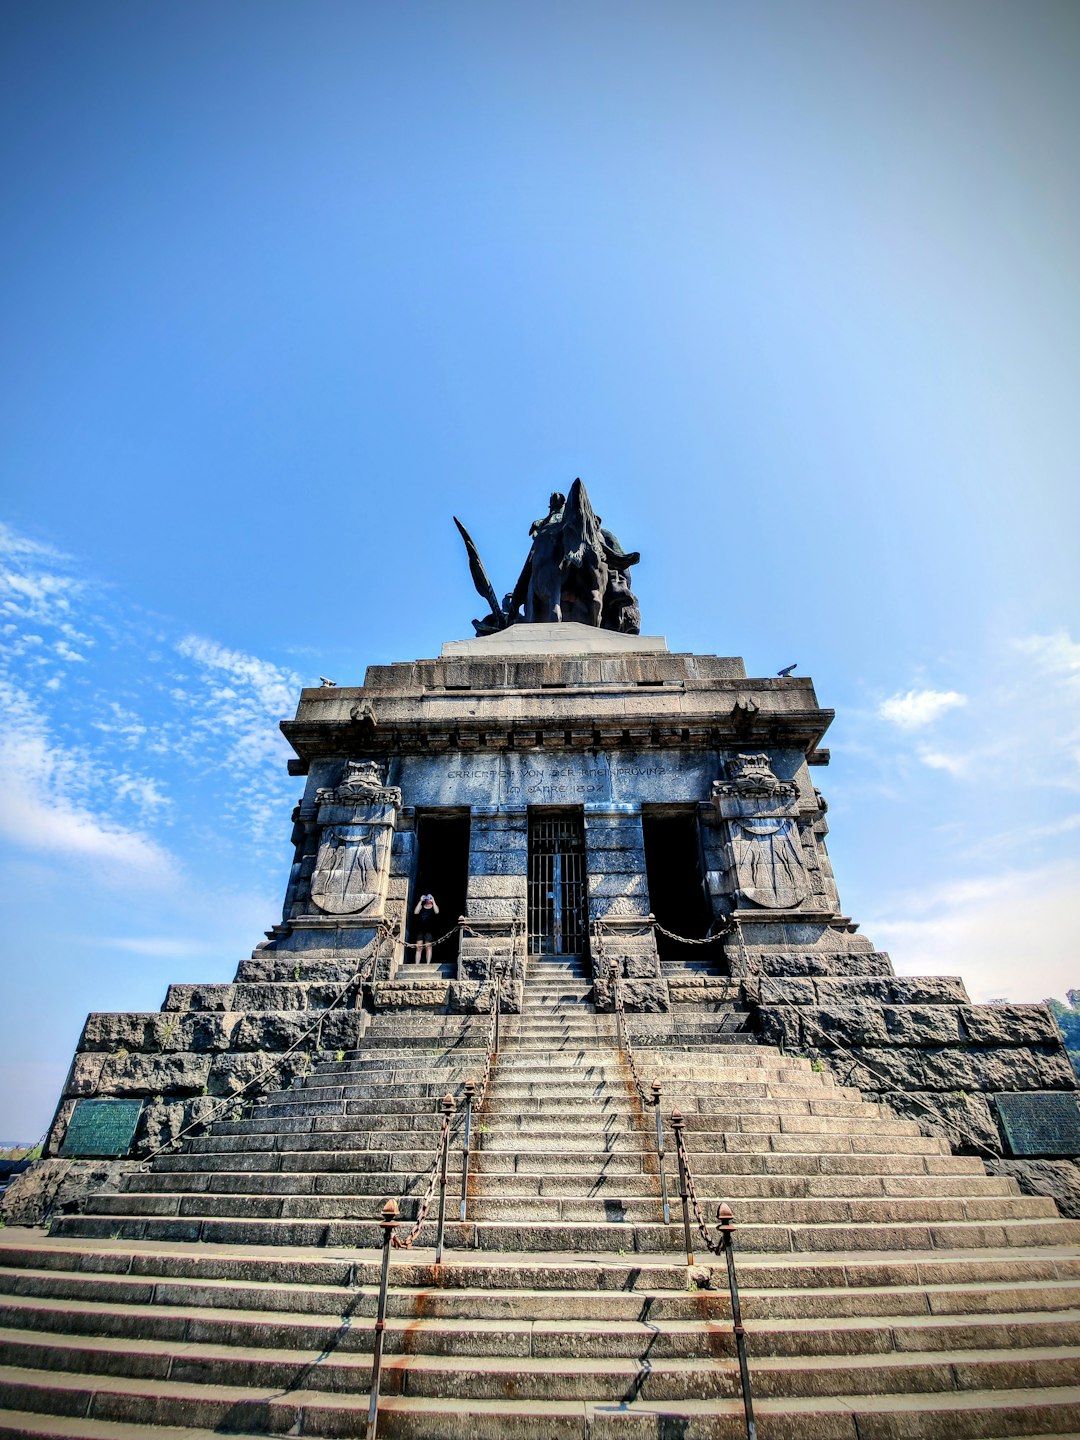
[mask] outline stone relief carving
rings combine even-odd
[[[811,892],[796,822],[791,817],[730,820],[733,854],[739,891],[745,899],[766,908],[779,909],[796,908]]]
[[[315,869],[311,885],[311,898],[320,909],[331,914],[358,914],[383,900],[384,881],[389,859],[392,822],[323,827]]]
[[[798,793],[797,783],[793,780],[783,781],[778,778],[772,768],[768,754],[762,753],[740,754],[727,762],[727,779],[714,781],[712,787],[713,799],[733,797],[738,798],[761,797],[795,799]]]
[[[383,772],[378,762],[372,759],[347,761],[344,777],[337,786],[321,788],[316,792],[316,803],[340,805],[358,804],[362,805],[385,804],[400,806],[402,793],[398,787],[386,787],[383,782]]]
[[[321,829],[310,889],[311,901],[323,912],[335,915],[357,915],[370,910],[372,918],[382,914],[387,892],[395,811],[401,803],[401,789],[384,785],[382,768],[374,759],[349,760],[339,785],[317,790]]]

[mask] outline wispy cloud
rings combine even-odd
[[[877,943],[890,950],[899,974],[961,974],[975,1000],[1001,997],[1027,1002],[1047,994],[1062,994],[1080,981],[1080,914],[1075,899],[1080,890],[1080,861],[1071,858],[1041,867],[988,872],[929,891],[912,891],[895,895],[881,913],[867,919],[867,928]]]
[[[952,709],[964,706],[968,703],[967,696],[954,690],[940,691],[931,689],[913,690],[894,695],[881,702],[878,711],[880,716],[905,730],[917,729],[929,725]]]
[[[0,793],[6,805],[0,832],[36,850],[86,862],[117,874],[134,871],[162,883],[179,870],[163,839],[163,826],[197,825],[196,815],[218,810],[258,842],[281,841],[281,814],[287,815],[286,747],[276,722],[291,712],[302,681],[289,670],[206,638],[182,634],[174,639],[163,626],[95,584],[71,557],[0,525]]]
[[[173,883],[177,877],[177,865],[164,846],[146,834],[121,824],[94,810],[83,797],[86,790],[97,784],[101,778],[89,758],[52,744],[46,732],[21,717],[17,706],[5,705],[0,691],[0,717],[4,726],[0,738],[0,834],[17,844],[52,856],[59,864],[74,859],[93,862],[110,881],[136,877],[158,884]]]

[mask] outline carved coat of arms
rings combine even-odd
[[[732,848],[739,890],[746,899],[765,908],[778,909],[796,908],[807,896],[810,888],[796,822],[790,818],[744,819],[731,821]]]
[[[381,915],[386,894],[396,807],[402,802],[399,788],[385,787],[376,761],[349,761],[340,785],[317,791],[322,828],[310,892],[313,903],[326,913],[336,915],[358,915],[369,910],[373,916]]]
[[[727,822],[730,848],[737,890],[745,901],[770,909],[797,908],[811,893],[811,884],[805,863],[797,817],[798,787],[793,780],[781,780],[775,773],[768,753],[739,754],[727,762],[725,779],[713,782],[713,796],[721,817]]]

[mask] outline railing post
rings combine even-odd
[[[466,1219],[468,1187],[470,1164],[471,1127],[473,1104],[476,1088],[476,1082],[470,1078],[464,1082],[465,1102],[465,1112],[463,1142],[461,1195],[460,1200],[460,1219],[463,1223]]]
[[[674,1132],[679,1170],[679,1191],[682,1205],[685,1245],[688,1266],[694,1266],[694,1257],[692,1247],[688,1197],[689,1189],[686,1160],[684,1150],[685,1141],[683,1135],[685,1120],[678,1108],[672,1110],[671,1123]]]
[[[495,1008],[494,1053],[499,1054],[500,1042],[501,996],[502,979],[505,972],[504,962],[500,961],[494,966],[495,985],[493,1003]]]
[[[665,1163],[663,1126],[661,1106],[661,1081],[654,1079],[651,1085],[651,1102],[654,1108],[655,1116],[656,1144],[661,1187],[663,1221],[665,1225],[670,1225],[670,1206]]]
[[[753,1412],[751,1385],[747,1360],[744,1330],[741,1319],[741,1313],[734,1259],[734,1240],[735,1224],[732,1211],[725,1202],[718,1207],[717,1218],[726,1260],[735,1339],[739,1364],[746,1429],[748,1440],[756,1440],[756,1425]]]
[[[454,1097],[448,1092],[443,1098],[441,1105],[444,1121],[441,1139],[439,1163],[440,1167],[440,1191],[437,1230],[435,1264],[440,1265],[442,1257],[445,1220],[445,1208],[450,1121],[456,1107]]]
[[[619,964],[618,960],[613,958],[608,963],[608,974],[612,995],[612,1002],[615,1015],[618,1040],[620,1050],[626,1050],[624,1020],[621,1002],[621,981]]]
[[[377,1419],[389,1272],[392,1235],[398,1224],[398,1205],[392,1197],[385,1204],[382,1210],[383,1245],[372,1360],[372,1368],[366,1440],[375,1440],[377,1429]]]

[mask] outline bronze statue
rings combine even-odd
[[[627,634],[640,633],[640,612],[629,582],[628,570],[641,559],[638,552],[626,553],[616,537],[593,512],[586,489],[578,477],[565,497],[560,491],[551,493],[547,514],[530,525],[531,550],[513,591],[500,604],[475,545],[459,519],[453,517],[466,545],[474,586],[491,607],[488,617],[472,622],[477,635],[491,634],[515,623],[542,623],[574,621]]]

